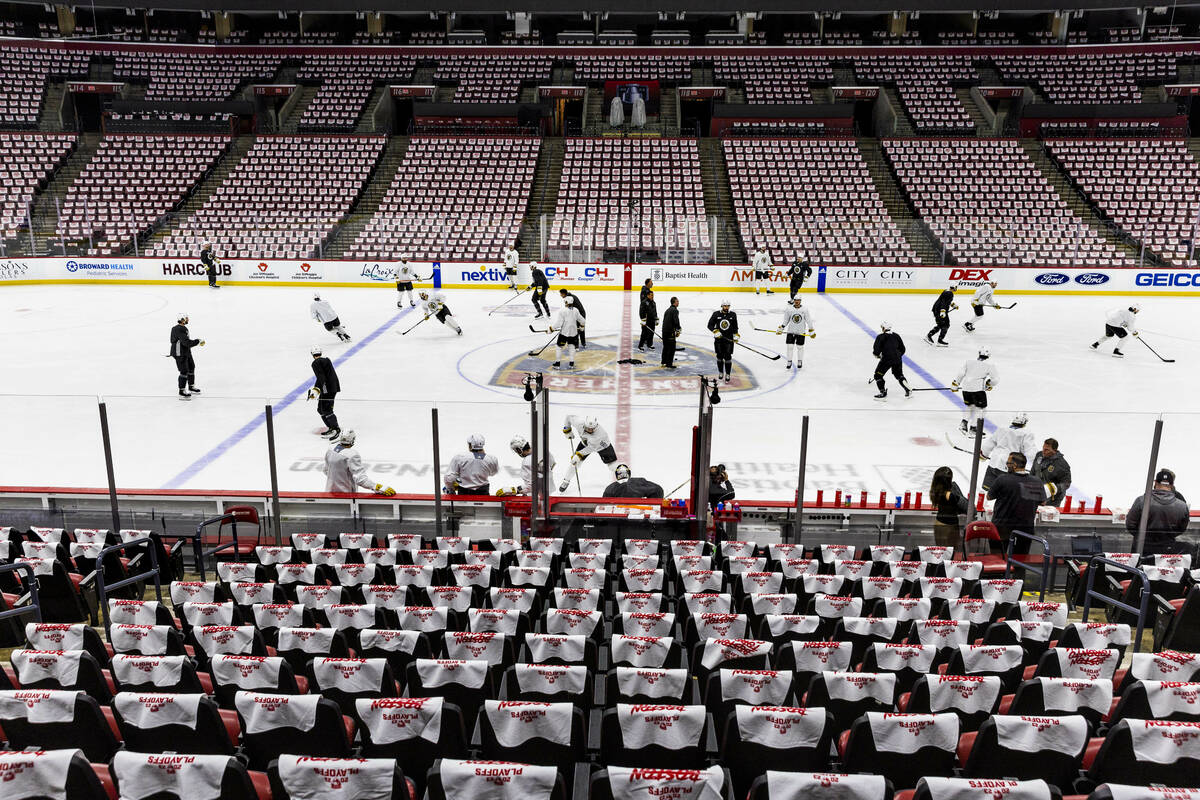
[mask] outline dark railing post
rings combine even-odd
[[[795,522],[793,528],[793,534],[791,543],[796,544],[802,541],[804,498],[806,475],[808,439],[809,431],[809,417],[807,414],[802,417],[800,450],[798,472],[798,480],[795,507]]]
[[[976,519],[976,494],[978,489],[979,467],[983,435],[983,419],[977,421],[972,452],[972,461],[967,519],[968,524]]]
[[[273,527],[275,532],[274,539],[276,546],[280,546],[282,540],[277,469],[277,461],[275,445],[273,422],[273,407],[268,403],[265,407],[266,432],[272,497],[272,515],[274,519]]]
[[[1135,635],[1133,641],[1133,652],[1139,653],[1144,629],[1148,614],[1151,591],[1149,578],[1143,570],[1097,555],[1090,558],[1087,569],[1087,582],[1084,605],[1082,612],[1082,621],[1087,624],[1093,597],[1105,604],[1129,613],[1138,615]],[[1099,564],[1113,569],[1130,573],[1141,581],[1139,606],[1135,607],[1120,600],[1116,600],[1094,589],[1095,578]]]
[[[539,509],[539,499],[542,495],[541,479],[538,473],[538,468],[540,453],[539,417],[536,398],[530,401],[531,432],[529,441],[531,466],[530,481],[530,510],[529,525],[530,537],[534,535]]]
[[[1150,505],[1163,428],[1163,421],[1161,417],[1155,421],[1151,452],[1148,467],[1143,498],[1142,512],[1140,516],[1136,541],[1132,551],[1140,555],[1143,550],[1148,522]]]
[[[549,420],[550,415],[548,389],[543,387],[540,394],[541,402],[540,421],[542,428],[541,436],[543,449],[542,456],[542,473],[543,487],[542,498],[544,511],[543,518],[543,535],[550,535],[551,529],[551,493],[553,486],[552,471],[549,466],[551,462],[549,438],[550,425]],[[535,464],[535,478],[537,473]]]
[[[439,431],[438,408],[431,409],[432,431],[433,461],[433,470],[435,509],[435,535],[441,537],[443,532],[442,521],[442,495],[441,488]]]
[[[100,399],[98,406],[109,493],[112,518],[112,531],[115,536],[121,528],[113,459],[111,447],[111,442],[106,405],[104,401]]]

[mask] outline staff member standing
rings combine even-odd
[[[732,304],[727,300],[722,300],[720,310],[713,312],[709,319],[707,327],[715,337],[714,346],[718,376],[723,378],[727,384],[731,379],[732,365],[732,356],[734,348],[734,342],[739,339],[737,315],[730,310]]]
[[[682,333],[678,310],[679,298],[674,296],[670,300],[670,304],[663,316],[661,334],[663,345],[661,364],[664,368],[675,369],[674,359],[677,337]]]
[[[532,281],[529,288],[532,289],[532,301],[536,311],[535,320],[544,316],[551,317],[546,298],[550,287],[544,272],[536,262],[530,262]]]
[[[187,314],[180,314],[177,318],[177,324],[172,328],[170,337],[171,355],[174,359],[178,370],[178,394],[181,399],[190,400],[192,394],[199,394],[200,390],[195,385],[195,366],[191,351],[194,346],[204,346],[205,340],[190,338],[188,328],[189,318]]]
[[[565,303],[569,297],[571,301],[570,304],[579,314],[582,319],[586,321],[586,311],[578,296],[564,288],[559,290],[560,297],[562,297]],[[579,343],[578,350],[586,349],[586,336],[584,326],[580,324],[578,334]]]
[[[341,433],[334,409],[335,396],[340,390],[340,383],[332,362],[329,358],[322,355],[322,347],[316,346],[311,349],[312,361],[312,368],[315,378],[315,385],[307,391],[308,400],[318,397],[317,411],[327,429],[320,435],[332,441]]]
[[[211,241],[204,241],[199,259],[205,267],[209,286],[214,289],[221,288],[216,284],[217,268],[219,260],[215,255]]]
[[[638,346],[639,352],[644,352],[647,347],[654,350],[654,334],[658,321],[658,313],[653,290],[646,293],[640,304],[639,316],[641,325],[641,333]]]
[[[463,495],[483,495],[490,494],[489,478],[499,472],[499,463],[497,458],[484,452],[485,440],[482,435],[474,434],[468,437],[468,452],[455,455],[452,459],[447,472],[443,477],[443,485],[448,492]]]

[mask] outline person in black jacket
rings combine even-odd
[[[968,501],[960,488],[953,479],[953,473],[950,467],[943,466],[934,471],[930,488],[930,499],[935,511],[934,536],[936,545],[946,547],[958,547],[961,540],[961,516],[968,512]]]
[[[629,498],[661,498],[665,495],[662,486],[641,477],[632,477],[630,468],[626,465],[621,464],[616,467],[614,473],[615,481],[607,486],[602,496],[606,497]]]
[[[670,300],[670,305],[663,315],[661,331],[663,346],[661,364],[664,368],[675,369],[674,359],[677,338],[682,332],[679,317],[678,307],[679,303],[678,297],[673,296]]]
[[[653,279],[647,278],[644,283],[643,287],[641,287],[639,297],[639,303],[645,300],[647,293],[651,292],[653,288]]]
[[[1187,530],[1190,520],[1190,513],[1187,503],[1174,488],[1175,473],[1168,469],[1160,469],[1156,475],[1150,498],[1145,538],[1142,555],[1167,554],[1195,554],[1196,548],[1192,543],[1178,541],[1178,537]],[[1144,496],[1139,496],[1133,502],[1127,514],[1126,529],[1134,538],[1133,546],[1135,547],[1145,500]]]
[[[887,390],[884,381],[884,376],[889,369],[906,393],[906,398],[912,394],[903,372],[903,356],[905,352],[905,348],[902,338],[893,332],[889,322],[882,322],[881,327],[881,332],[874,341],[873,354],[879,359],[873,378],[880,392],[874,398],[883,401],[887,396]]]
[[[658,321],[658,313],[653,290],[645,293],[640,305],[639,314],[641,325],[641,333],[638,346],[639,352],[644,352],[646,348],[654,349],[654,334]]]
[[[1006,463],[1007,471],[996,477],[988,490],[987,497],[995,501],[992,520],[1000,534],[1001,542],[991,542],[992,552],[1006,552],[1013,530],[1034,536],[1037,511],[1038,506],[1044,504],[1046,499],[1046,489],[1040,480],[1026,471],[1027,459],[1022,452],[1011,452]],[[1030,539],[1022,538],[1013,543],[1013,554],[1028,554],[1031,545]]]
[[[933,334],[938,333],[937,346],[948,346],[945,337],[949,328],[949,314],[951,310],[956,310],[957,306],[954,302],[954,295],[956,287],[952,285],[941,292],[932,307],[932,311],[934,319],[934,326],[925,337],[927,342],[934,345]]]
[[[564,288],[559,290],[560,297],[565,301],[569,297],[572,301],[571,305],[579,312],[580,317],[586,320],[586,311],[578,296]],[[579,326],[578,335],[579,342],[578,349],[582,350],[586,348],[586,336],[584,326]]]
[[[730,481],[724,464],[711,465],[709,470],[710,480],[708,494],[708,500],[711,507],[714,511],[718,503],[733,501],[736,497],[736,493]]]
[[[195,366],[191,351],[194,346],[204,346],[205,340],[190,338],[187,326],[189,321],[188,314],[180,314],[177,318],[177,324],[172,328],[170,336],[171,355],[174,359],[178,370],[178,394],[181,399],[188,400],[194,394],[199,394],[200,390],[195,386]]]
[[[535,320],[544,316],[551,317],[546,298],[550,287],[544,272],[536,262],[530,262],[532,281],[529,288],[532,289],[532,301],[536,311]]]
[[[723,377],[726,384],[731,380],[732,364],[732,357],[735,341],[739,339],[737,317],[736,313],[730,310],[731,303],[727,299],[721,301],[720,310],[713,312],[706,327],[714,336],[714,348],[718,371],[718,377]]]
[[[789,285],[790,299],[794,300],[799,291],[802,287],[805,280],[810,277],[812,273],[812,269],[806,258],[796,257],[786,273],[786,275],[789,279]]]
[[[340,383],[332,362],[329,358],[322,355],[322,348],[318,346],[312,348],[312,368],[315,378],[314,386],[307,393],[308,399],[318,398],[317,411],[327,429],[321,434],[332,442],[340,433],[340,429],[334,409],[336,395],[340,390]]]
[[[205,241],[202,246],[202,249],[199,257],[201,262],[205,267],[209,286],[214,289],[221,288],[216,284],[217,264],[219,260],[215,255],[211,242]]]

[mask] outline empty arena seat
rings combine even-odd
[[[20,686],[27,689],[81,690],[87,693],[103,703],[111,701],[112,691],[108,678],[93,655],[84,650],[50,651],[28,650],[15,650],[9,655]]]
[[[617,704],[604,712],[601,724],[601,761],[608,765],[643,767],[656,766],[673,769],[697,769],[703,766],[709,732],[708,713],[703,705],[643,705]]]
[[[823,707],[829,712],[834,727],[839,733],[849,730],[861,715],[871,712],[892,712],[896,703],[896,680],[894,675],[885,673],[838,672],[826,671],[816,675],[810,685],[804,702],[806,706]]]
[[[498,691],[493,667],[483,660],[439,659],[419,659],[409,666],[407,681],[408,694],[415,697],[442,697],[460,710],[469,733],[474,730],[475,721],[485,700],[496,698]]]
[[[898,789],[914,788],[920,779],[927,776],[952,776],[954,771],[959,733],[959,718],[953,714],[895,714],[871,712],[856,720],[839,741],[842,765],[849,771],[882,774]]]
[[[693,681],[686,668],[665,669],[642,667],[618,666],[608,672],[605,682],[605,702],[609,705],[621,702],[632,704],[653,704],[657,702],[672,704],[690,704],[694,696]]]
[[[284,695],[239,691],[234,700],[241,729],[241,741],[251,769],[264,770],[270,762],[285,753],[327,757],[349,757],[355,727],[350,719],[344,718],[335,702],[317,695]]]
[[[737,705],[724,721],[719,750],[722,761],[730,771],[736,796],[741,797],[748,791],[755,778],[767,770],[798,772],[828,769],[833,735],[831,719],[822,707],[800,708],[792,707]]]
[[[234,712],[221,710],[207,694],[144,694],[121,692],[113,698],[113,712],[127,750],[147,753],[170,752],[178,753],[231,755],[237,750],[239,731],[237,718]]]
[[[317,758],[290,754],[281,756],[270,764],[268,771],[272,800],[285,800],[325,796],[335,791],[347,797],[368,797],[381,800],[411,800],[412,796],[408,782],[402,768],[392,759],[375,759],[323,757]]]
[[[426,798],[430,800],[455,800],[459,798],[494,796],[508,800],[527,798],[531,800],[569,800],[564,780],[555,767],[523,764],[505,761],[464,760],[445,758],[439,760],[429,772]],[[497,786],[504,787],[498,794],[493,788]]]
[[[120,746],[119,731],[107,707],[102,707],[96,699],[80,691],[33,689],[0,691],[0,730],[9,747],[15,749],[43,749],[80,748],[90,762],[106,762]]]
[[[1135,784],[1156,784],[1197,788],[1197,771],[1200,767],[1200,721],[1136,720],[1127,718],[1119,721],[1111,727],[1087,771],[1087,778],[1095,784],[1120,781]]]
[[[355,716],[360,724],[363,755],[369,758],[390,758],[395,760],[414,783],[419,792],[423,792],[427,775],[438,758],[461,759],[467,758],[468,740],[462,715],[458,707],[439,696],[414,698],[357,699],[355,706]]]
[[[522,763],[556,766],[562,775],[571,775],[576,761],[584,761],[587,747],[585,718],[582,710],[572,703],[513,700],[487,700],[481,710],[477,724],[481,746],[481,755],[487,759],[516,758]]]
[[[211,691],[212,685],[206,674],[198,672],[193,660],[184,655],[158,656],[145,656],[134,654],[115,654],[111,662],[111,671],[116,685],[120,691],[132,691],[170,693],[193,693]]]
[[[736,795],[727,773],[717,765],[698,770],[683,770],[656,768],[630,768],[611,765],[592,774],[590,782],[587,800],[632,800],[639,797],[652,797],[667,796],[685,798],[711,798],[715,800],[731,800]]]
[[[998,676],[929,675],[919,679],[914,683],[912,691],[902,709],[910,713],[952,713],[959,717],[961,731],[976,730],[980,724],[1000,707],[1002,683]]]
[[[109,795],[85,753],[75,748],[62,749],[48,749],[22,752],[0,751],[0,773],[6,776],[4,788],[6,798],[13,800],[111,800]]]
[[[268,787],[265,774],[249,772],[241,761],[228,755],[204,754],[187,751],[186,754],[155,755],[133,752],[121,752],[115,755],[108,768],[120,797],[191,798],[198,800],[262,800]]]
[[[890,800],[893,796],[893,787],[883,776],[876,774],[811,773],[769,770],[754,781],[746,800],[804,800],[809,797],[815,800]]]
[[[984,721],[975,734],[964,734],[959,744],[959,759],[966,777],[975,778],[1031,780],[1040,778],[1063,791],[1070,791],[1078,775],[1090,733],[1090,727],[1087,719],[1077,715],[1053,716],[1009,716],[995,715]]]

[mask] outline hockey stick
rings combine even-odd
[[[540,329],[536,329],[531,323],[528,327],[531,332],[536,333],[543,334],[547,333],[554,332],[552,328]]]
[[[734,340],[734,344],[742,347],[769,360],[775,361],[781,358],[781,354],[770,354],[759,350],[751,346],[741,343],[740,341]]]
[[[529,291],[529,287],[520,291],[510,297],[502,303],[492,309],[487,316],[491,316],[496,311],[503,307],[523,294]]]
[[[540,356],[543,351],[553,343],[557,340],[558,335],[556,331],[551,339],[545,343],[542,347],[535,351],[530,351],[528,355],[536,357]]]
[[[916,388],[909,390],[913,392],[930,391],[958,391],[951,387],[945,386],[947,387],[934,387]]]
[[[420,320],[401,333],[400,335],[405,335],[410,332],[416,327],[426,321],[431,317],[425,316]]]
[[[1175,359],[1169,359],[1162,356],[1156,351],[1146,342],[1139,336],[1134,338],[1136,338],[1164,363],[1175,363]]]
[[[692,479],[690,477],[666,494],[665,493],[664,497],[669,497],[689,483]]]
[[[949,433],[946,433],[947,442],[952,448],[959,451],[973,456],[975,455],[973,451],[965,449],[955,444],[951,438]]]
[[[1011,304],[1006,306],[995,305],[995,308],[999,309],[1003,309],[1005,310],[1014,308],[1018,304],[1015,302]]]
[[[761,332],[773,333],[774,334],[781,335],[786,332],[776,329],[764,329],[753,326],[752,327],[753,330]],[[806,336],[810,338],[815,338],[815,333],[804,333],[800,335]]]

